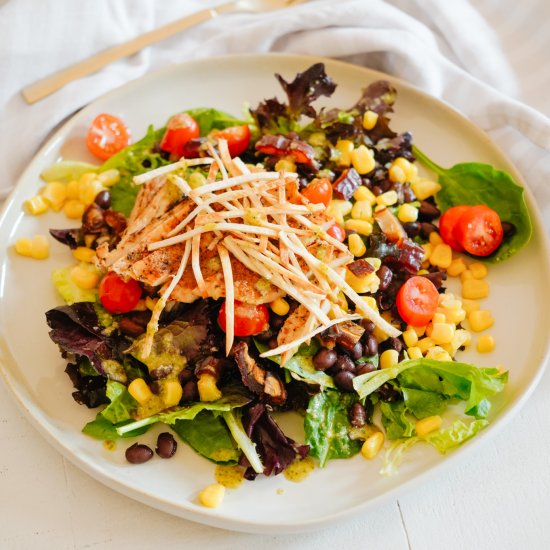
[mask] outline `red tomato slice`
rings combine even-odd
[[[314,178],[300,193],[313,204],[323,204],[328,207],[332,199],[333,190],[330,181],[326,178]]]
[[[258,305],[252,305],[237,301],[234,301],[234,332],[235,336],[243,337],[258,334],[266,330],[269,325],[269,312],[266,306],[262,304]],[[220,309],[218,317],[218,322],[223,331],[226,331],[226,302],[224,301]]]
[[[335,223],[327,229],[327,234],[329,235],[340,242],[344,242],[346,238],[346,234],[345,230],[340,224],[336,223]]]
[[[496,250],[500,245],[503,239],[503,230],[499,214],[486,205],[477,205],[469,208],[460,218],[455,231],[455,235],[466,252],[476,256],[487,256]]]
[[[191,140],[200,136],[200,129],[198,123],[193,117],[186,113],[180,113],[173,116],[169,121],[167,125],[166,131],[160,143],[160,149],[171,153],[174,157],[181,158],[184,154],[184,145]]]
[[[465,206],[459,206],[451,207],[442,214],[439,221],[439,229],[440,235],[444,243],[448,244],[452,249],[458,252],[463,252],[464,248],[455,234],[461,216],[472,207],[463,205]]]
[[[100,114],[91,123],[86,139],[86,144],[90,152],[95,156],[101,160],[106,160],[128,146],[130,142],[130,133],[124,122],[119,118],[109,114]]]
[[[246,151],[250,142],[251,135],[249,126],[245,124],[241,126],[235,126],[220,130],[213,130],[210,135],[218,139],[224,139],[228,142],[228,147],[231,157],[237,157]]]
[[[126,281],[114,272],[109,272],[102,280],[99,286],[99,297],[102,304],[109,313],[116,314],[127,313],[135,308],[142,295],[142,289],[139,283],[133,279]]]
[[[439,294],[434,284],[428,278],[420,276],[413,276],[402,285],[397,294],[396,301],[398,312],[404,322],[412,326],[424,326],[431,320],[436,312],[439,301]]]

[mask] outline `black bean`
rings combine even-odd
[[[278,330],[282,327],[286,319],[286,318],[275,314],[271,312],[270,317],[270,325],[273,329]]]
[[[386,349],[393,349],[397,351],[397,352],[401,352],[403,348],[403,345],[401,341],[397,338],[393,337],[390,337],[384,342]]]
[[[421,202],[418,213],[419,220],[429,222],[439,217],[440,215],[440,211],[438,207],[425,200]]]
[[[94,200],[95,203],[99,206],[104,209],[108,209],[110,207],[111,203],[111,199],[110,192],[107,190],[101,190],[96,196]]]
[[[380,281],[379,290],[383,291],[387,289],[391,282],[393,277],[393,273],[389,267],[383,264],[376,273]]]
[[[363,362],[365,363],[358,363],[356,369],[356,376],[358,376],[377,370],[375,365],[371,364],[373,363]]]
[[[345,371],[352,372],[355,370],[355,364],[353,360],[347,355],[338,355],[333,367],[333,370],[337,372],[341,371]]]
[[[315,354],[313,358],[313,365],[315,369],[320,371],[324,371],[332,367],[335,363],[337,359],[337,355],[336,351],[327,349],[328,348],[323,348]]]
[[[361,342],[357,342],[352,349],[348,351],[349,355],[355,360],[358,360],[361,356],[362,358],[363,350],[363,346]]]
[[[364,346],[364,350],[363,352],[366,357],[371,357],[375,355],[378,351],[378,342],[376,338],[373,334],[369,334],[369,335],[366,340]]]
[[[501,223],[503,231],[503,236],[506,238],[513,236],[516,232],[516,227],[513,223],[504,221]]]
[[[125,456],[128,462],[135,464],[139,464],[149,461],[153,456],[153,452],[151,448],[144,444],[135,443],[125,450]]]
[[[358,402],[355,402],[349,410],[349,417],[351,425],[355,427],[360,427],[365,425],[367,421],[367,415],[364,407]]]
[[[354,391],[353,382],[355,375],[349,371],[343,370],[336,373],[333,378],[335,385],[340,389],[350,392]]]
[[[414,192],[409,185],[410,184],[405,184],[402,186],[403,198],[404,202],[410,203],[416,200],[416,196],[415,196]]]
[[[172,434],[168,432],[164,432],[158,435],[157,442],[157,446],[155,450],[158,456],[165,459],[170,458],[174,455],[177,449],[177,443]]]
[[[382,194],[383,192],[383,190],[377,185],[376,185],[372,187],[371,192],[376,196],[378,196]]]
[[[269,328],[266,330],[254,336],[259,341],[263,343],[267,343],[270,339],[276,336],[276,332]]]
[[[434,224],[427,222],[422,222],[420,225],[420,236],[425,239],[428,239],[430,234],[431,233],[438,230]]]
[[[268,345],[270,349],[275,349],[279,344],[276,336],[273,337],[268,340]]]
[[[373,332],[375,328],[375,324],[371,321],[367,319],[362,319],[361,321],[361,325],[365,330],[365,335],[367,335]]]
[[[395,303],[395,296],[382,293],[378,294],[376,298],[379,310],[382,311],[389,311],[394,307]]]
[[[413,238],[420,234],[420,223],[416,222],[406,222],[402,224],[402,225],[409,238]]]
[[[188,369],[186,368],[181,371],[178,377],[181,384],[183,385],[193,379],[193,373],[192,369]]]
[[[182,401],[188,402],[197,400],[198,394],[197,386],[196,382],[192,381],[188,381],[183,385],[182,390]]]

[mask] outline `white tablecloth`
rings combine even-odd
[[[143,549],[169,547],[230,549],[367,547],[399,549],[550,548],[550,473],[547,457],[550,452],[548,431],[550,376],[548,372],[526,406],[502,431],[477,450],[474,460],[455,463],[434,481],[383,505],[362,517],[345,521],[324,531],[292,536],[266,536],[239,534],[201,526],[151,509],[109,490],[75,468],[47,444],[22,415],[4,385],[0,383],[0,547],[4,549]],[[152,68],[179,60],[226,51],[272,50],[305,52],[304,33],[296,33],[277,40],[274,32],[246,35],[224,30],[222,20],[202,29],[195,29],[110,67],[33,107],[26,107],[17,92],[22,85],[113,43],[113,32],[118,40],[127,39],[207,3],[198,1],[154,3],[146,0],[81,2],[0,0],[0,165],[4,171],[0,187],[6,188],[14,181],[40,141],[60,118],[103,92]],[[377,20],[380,32],[397,24],[404,31],[415,29],[412,37],[403,32],[398,38],[417,48],[423,39],[427,50],[434,46],[468,78],[477,78],[501,90],[486,97],[496,98],[478,111],[461,102],[458,92],[448,89],[450,71],[434,58],[406,64],[397,56],[372,53],[364,58],[335,27],[331,48],[322,42],[326,35],[315,29],[323,17],[293,20],[293,25],[311,28],[308,48],[318,47],[317,53],[372,64],[414,81],[435,94],[450,98],[482,126],[490,126],[492,138],[516,148],[522,130],[529,134],[518,119],[515,129],[509,127],[509,120],[500,128],[495,125],[497,111],[504,101],[508,115],[513,111],[538,124],[544,117],[501,99],[512,95],[550,116],[550,68],[547,63],[550,39],[546,23],[550,18],[550,6],[543,0],[518,3],[507,0],[482,0],[452,3],[396,0],[392,2],[364,2],[375,10],[383,4],[390,8],[388,21]],[[521,171],[546,208],[550,201],[548,137],[541,122],[540,136],[530,136]],[[335,21],[342,25],[347,12],[350,22],[359,2],[321,2],[325,17],[332,9]],[[231,24],[246,29],[258,21],[250,16],[236,17]],[[489,32],[479,14],[483,15],[494,33]],[[370,30],[382,42],[386,35]],[[423,22],[416,27],[412,15]],[[100,19],[107,12],[109,20]]]

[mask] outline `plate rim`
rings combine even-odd
[[[448,468],[499,432],[521,409],[539,384],[550,359],[550,329],[546,335],[545,353],[525,390],[506,406],[483,432],[451,453],[443,460],[402,483],[379,494],[365,502],[326,516],[298,522],[281,522],[273,521],[266,523],[225,517],[215,511],[195,507],[178,505],[163,498],[157,494],[151,494],[129,486],[106,472],[98,465],[82,458],[69,450],[55,437],[45,418],[40,416],[40,408],[10,374],[4,363],[8,361],[19,370],[17,363],[11,354],[2,334],[0,338],[0,374],[10,392],[27,419],[52,446],[80,469],[107,487],[146,505],[195,522],[236,531],[255,533],[294,533],[313,530],[357,515],[375,505],[410,491],[443,468]],[[491,139],[489,135],[453,106],[399,78],[381,71],[335,59],[318,56],[269,52],[233,54],[190,60],[164,67],[146,74],[100,95],[72,116],[36,151],[18,179],[13,189],[5,201],[0,216],[0,227],[4,226],[6,217],[15,206],[15,195],[35,166],[63,139],[79,118],[92,110],[97,103],[128,92],[134,87],[147,82],[165,78],[195,64],[224,62],[229,60],[248,59],[276,58],[283,62],[287,59],[307,63],[320,62],[347,70],[361,71],[369,78],[383,78],[413,94],[418,94],[430,102],[434,102],[467,125],[476,136],[491,145],[512,175],[524,188],[534,231],[541,240],[541,247],[546,251],[544,272],[549,273],[550,241],[545,231],[541,213],[530,190],[519,171],[499,146]],[[2,273],[0,284],[2,295],[6,273]]]

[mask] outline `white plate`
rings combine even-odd
[[[188,519],[220,527],[251,532],[276,533],[299,531],[326,525],[352,513],[357,513],[417,482],[435,483],[434,474],[459,456],[472,456],[471,451],[505,422],[528,397],[541,376],[549,345],[549,326],[546,321],[550,303],[548,248],[539,215],[528,192],[528,201],[534,224],[534,235],[529,245],[516,257],[502,265],[490,267],[491,296],[485,301],[497,319],[493,332],[498,346],[491,355],[466,354],[462,357],[484,367],[501,364],[510,369],[510,381],[504,395],[496,402],[491,427],[446,458],[419,444],[394,478],[379,476],[380,458],[370,463],[358,456],[351,460],[332,461],[325,470],[318,469],[302,483],[288,482],[283,476],[260,478],[228,492],[222,507],[211,511],[196,504],[197,492],[213,481],[214,466],[182,445],[172,460],[154,460],[139,466],[128,465],[122,454],[128,442],[119,443],[117,451],[106,451],[100,442],[80,434],[81,427],[96,414],[72,401],[72,385],[64,372],[65,364],[48,335],[44,312],[61,303],[50,282],[51,269],[71,263],[67,248],[53,242],[50,259],[40,262],[16,256],[12,246],[18,237],[46,234],[49,227],[67,227],[64,216],[51,213],[38,217],[23,215],[21,204],[40,188],[39,172],[61,156],[86,159],[82,138],[91,119],[100,112],[114,113],[126,121],[136,138],[144,134],[149,123],[161,126],[172,113],[188,108],[211,106],[240,115],[245,101],[255,106],[260,99],[282,95],[273,73],[279,72],[288,80],[318,59],[281,55],[248,55],[196,61],[151,74],[110,93],[83,109],[50,140],[29,166],[6,205],[0,223],[4,246],[0,251],[1,283],[0,321],[2,374],[14,396],[41,433],[72,462],[112,489],[157,508]],[[412,130],[416,144],[443,167],[464,161],[485,161],[513,174],[519,182],[520,176],[484,133],[447,106],[405,84],[390,78],[399,91],[392,127],[397,130]],[[339,86],[330,100],[318,102],[344,107],[350,106],[359,98],[360,90],[373,80],[389,77],[373,71],[325,59],[327,71]],[[300,438],[299,422],[292,424],[289,434]],[[155,431],[138,438],[153,445]]]

